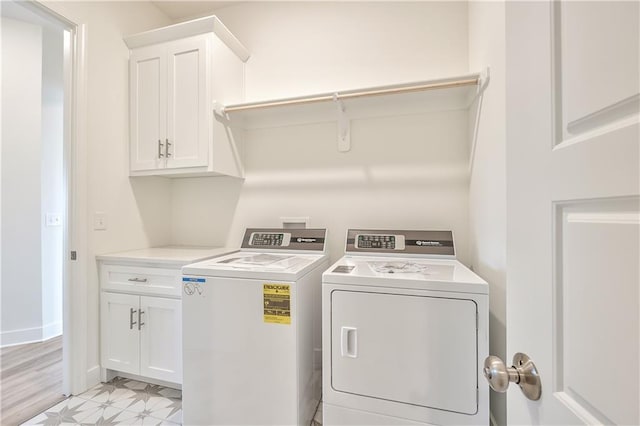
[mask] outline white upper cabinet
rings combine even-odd
[[[130,61],[130,176],[158,175],[175,176],[213,175],[243,176],[241,153],[241,133],[231,126],[231,122],[213,114],[214,102],[238,102],[243,99],[244,63],[248,58],[248,52],[218,19],[212,16],[126,37],[125,41],[131,50]]]
[[[167,134],[165,149],[166,162],[168,168],[207,166],[207,108],[206,99],[207,41],[204,35],[178,41],[168,44],[168,71]]]
[[[165,46],[153,46],[139,49],[132,53],[130,59],[130,88],[131,92],[130,103],[131,112],[130,135],[130,158],[132,171],[151,170],[158,169],[163,166],[164,146],[166,119],[166,100],[167,96],[166,77],[166,62]]]

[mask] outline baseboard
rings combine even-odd
[[[108,369],[107,372],[107,380],[111,380],[115,377],[119,377],[126,378],[138,381],[143,382],[154,384],[171,388],[181,390],[183,385],[177,383],[169,382],[157,379],[154,379],[147,377]]]
[[[0,347],[4,348],[7,347],[30,343],[40,342],[42,341],[43,331],[42,327],[35,327],[33,328],[23,329],[17,330],[7,331],[0,333]]]
[[[0,333],[0,347],[2,348],[25,344],[42,342],[58,336],[62,335],[63,331],[63,326],[61,321],[58,322],[50,323],[42,327],[37,327],[25,329],[6,331]]]
[[[57,322],[49,323],[42,328],[42,340],[44,341],[62,335],[63,329],[62,320]]]

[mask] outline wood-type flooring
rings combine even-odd
[[[62,393],[62,335],[44,342],[19,345],[0,349],[0,425],[5,426],[18,425],[66,398]]]

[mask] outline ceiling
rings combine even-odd
[[[152,0],[152,3],[173,20],[184,20],[188,18],[193,18],[205,16],[215,13],[216,10],[230,5],[239,3],[239,1],[198,1],[184,0],[174,1]]]

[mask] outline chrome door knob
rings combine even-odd
[[[506,367],[505,363],[497,356],[490,356],[485,359],[483,372],[485,377],[489,383],[490,387],[495,391],[501,393],[506,391],[511,381],[517,381],[512,376],[510,379],[510,372],[513,376],[515,369],[510,369]]]
[[[483,373],[489,384],[492,389],[497,392],[506,392],[511,381],[518,384],[525,396],[531,400],[539,400],[541,395],[541,381],[540,376],[533,361],[525,354],[521,353],[516,353],[513,359],[513,363],[512,367],[506,367],[505,363],[497,356],[490,356],[485,359]]]

